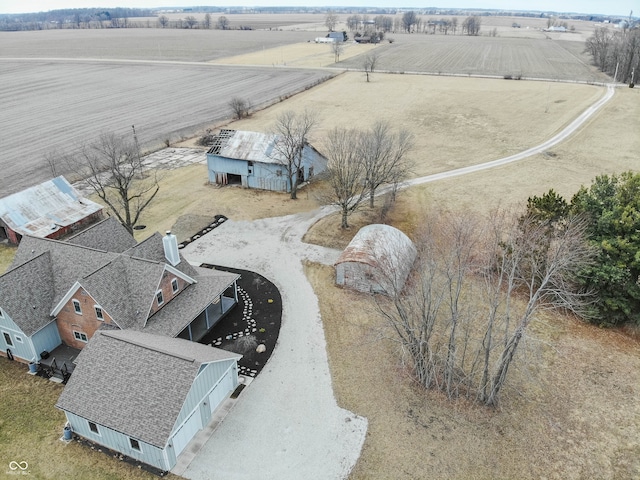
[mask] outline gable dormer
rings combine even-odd
[[[90,294],[82,284],[76,282],[58,304],[50,314],[56,318],[56,322],[61,339],[65,344],[75,348],[82,349],[99,328],[105,325],[112,325],[119,328],[107,309],[100,303],[97,298]]]
[[[151,306],[149,316],[150,317],[162,308],[181,293],[185,289],[190,285],[196,283],[196,280],[185,274],[179,270],[167,264],[165,267],[159,280]]]

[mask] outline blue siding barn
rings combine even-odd
[[[220,185],[233,184],[241,185],[246,188],[252,188],[283,192],[290,192],[291,188],[287,173],[287,163],[277,149],[278,136],[254,132],[230,130],[222,129],[214,141],[214,144],[207,153],[207,160],[209,181]],[[303,149],[300,167],[295,179],[299,185],[310,180],[313,176],[324,172],[327,167],[327,160],[307,142]]]
[[[210,422],[213,413],[238,385],[237,362],[241,355],[180,339],[126,330],[104,330],[95,334],[78,358],[78,365],[60,397],[56,406],[65,412],[69,424],[75,434],[164,471],[169,471],[176,465],[177,459],[200,429]]]

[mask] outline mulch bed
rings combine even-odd
[[[280,330],[282,314],[282,303],[281,296],[276,286],[264,277],[254,272],[210,265],[202,264],[203,268],[211,268],[236,273],[241,275],[238,281],[238,304],[199,342],[244,355],[239,362],[239,374],[254,378],[262,369],[272,354],[276,344]],[[260,353],[256,350],[259,345],[264,345],[265,351]]]

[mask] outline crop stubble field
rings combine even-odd
[[[438,396],[415,390],[408,379],[398,374],[391,346],[371,337],[372,316],[357,316],[352,312],[362,299],[344,291],[334,291],[331,269],[312,267],[307,271],[318,293],[325,325],[334,386],[339,404],[369,418],[369,432],[361,458],[351,478],[364,478],[632,478],[640,473],[637,402],[638,367],[637,343],[614,332],[600,331],[565,318],[545,318],[535,335],[552,346],[541,349],[542,361],[533,363],[529,371],[516,376],[515,389],[506,395],[504,407],[494,412],[444,404]],[[365,127],[376,118],[385,118],[416,133],[417,176],[493,159],[527,148],[553,135],[604,92],[602,88],[588,85],[461,78],[374,74],[368,85],[361,72],[342,75],[230,127],[268,131],[279,111],[311,107],[319,113],[321,123],[313,138],[319,141],[333,125]],[[499,202],[525,201],[527,194],[542,193],[560,182],[560,193],[571,194],[580,183],[588,183],[595,173],[632,168],[637,157],[639,124],[637,89],[625,89],[576,135],[550,152],[507,167],[411,189],[401,197],[389,220],[412,229],[427,206],[436,201],[457,209],[472,207],[484,211]],[[204,167],[192,166],[193,182],[199,182],[197,209],[215,208],[216,196],[242,198],[243,190],[205,186]],[[155,218],[186,213],[163,210],[172,203],[170,193],[154,214]],[[422,40],[406,51],[405,67],[419,61],[414,55]],[[233,218],[251,218],[256,212],[242,212],[233,201]],[[175,102],[169,123],[185,114]],[[269,196],[250,194],[252,201],[264,205]],[[180,174],[182,188],[189,183],[187,170]],[[248,52],[230,51],[220,61]],[[320,226],[328,232],[335,227],[335,220]],[[271,51],[282,56],[288,47],[278,46]],[[489,49],[492,55],[504,54],[504,49]],[[275,200],[288,212],[286,203],[279,197]],[[603,352],[607,352],[607,369],[601,361]],[[261,209],[266,215],[278,214],[272,209]],[[171,189],[171,177],[165,179],[166,190]],[[314,203],[312,198],[303,199],[310,208]],[[203,200],[209,191],[210,202]]]
[[[84,142],[92,142],[101,132],[115,132],[119,134],[131,134],[134,124],[142,145],[159,147],[166,139],[174,141],[202,126],[225,121],[231,113],[228,103],[233,96],[240,95],[254,105],[269,103],[309,86],[324,78],[328,73],[317,70],[295,70],[214,66],[205,65],[135,64],[116,62],[77,62],[0,60],[0,101],[3,107],[0,113],[0,127],[3,149],[3,175],[0,179],[0,193],[11,193],[47,179],[51,174],[43,162],[44,155],[50,150],[69,151]]]

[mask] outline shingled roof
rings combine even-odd
[[[188,393],[202,365],[216,362],[240,359],[241,355],[185,340],[139,332],[125,330],[121,331],[98,331],[79,355],[74,372],[55,406],[61,409],[160,448],[166,445]]]
[[[156,233],[145,240],[122,250],[136,240],[116,221],[108,220],[98,224],[87,233],[73,237],[74,243],[24,236],[9,271],[0,277],[0,305],[28,336],[53,321],[52,317],[67,299],[73,286],[79,284],[93,297],[121,329],[141,330],[146,327],[152,305],[163,274],[167,268],[190,284],[155,314],[150,330],[174,337],[236,279],[239,275],[193,267],[180,255],[180,263],[173,267],[167,264],[161,236]],[[102,247],[113,247],[117,252],[106,251],[90,247],[93,239]],[[112,233],[113,240],[102,240]]]
[[[79,233],[67,239],[66,242],[76,245],[80,245],[100,250],[116,253],[121,253],[137,245],[137,241],[133,237],[115,217],[108,217],[107,218],[93,225]]]
[[[0,277],[0,305],[10,314],[13,321],[19,325],[25,334],[29,336],[41,329],[53,320],[50,315],[51,306],[54,295],[53,282],[53,273],[51,267],[51,258],[49,252],[44,252],[25,263],[21,268],[10,270]]]

